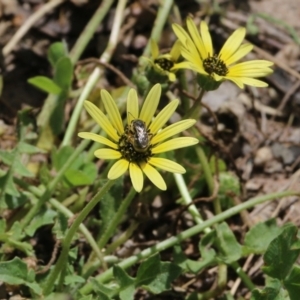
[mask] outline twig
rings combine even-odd
[[[128,78],[126,76],[123,72],[119,70],[112,65],[108,63],[95,58],[89,58],[80,61],[79,60],[77,64],[84,64],[93,63],[97,65],[99,65],[111,70],[112,71],[121,78],[124,83],[129,86],[133,88],[136,88],[135,84]]]

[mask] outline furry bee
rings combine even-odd
[[[135,150],[142,153],[146,151],[149,147],[150,142],[152,135],[147,128],[145,122],[139,119],[136,119],[131,121],[128,132],[128,139],[129,141],[132,145]]]

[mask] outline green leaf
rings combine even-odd
[[[114,216],[118,210],[120,205],[123,200],[123,177],[121,177],[115,181],[115,183],[109,191],[103,197],[103,198],[100,203],[100,214],[102,219],[102,223],[100,233],[101,234],[109,227]]]
[[[28,83],[32,84],[33,85],[38,88],[47,93],[56,95],[60,94],[61,90],[60,86],[56,84],[53,80],[47,77],[43,76],[36,76],[29,79],[28,78]]]
[[[55,67],[56,63],[62,58],[67,56],[68,55],[67,50],[65,44],[64,44],[60,42],[56,42],[52,44],[51,45],[48,50],[48,59],[52,66],[53,67]]]
[[[293,266],[293,267],[290,274],[288,276],[284,281],[284,285],[288,292],[290,299],[291,300],[297,300],[299,299],[300,291],[300,267],[298,266]]]
[[[218,246],[218,250],[220,250],[220,255],[218,252],[218,258],[220,259],[227,264],[229,264],[236,261],[240,259],[242,255],[242,247],[237,241],[233,233],[230,229],[227,223],[223,222],[223,223],[217,225],[216,228],[216,232],[217,234],[216,239],[216,243]]]
[[[69,275],[67,275],[64,280],[64,282],[66,285],[70,285],[78,283],[85,283],[86,280],[83,277],[73,274]]]
[[[20,258],[16,257],[13,260],[4,262],[0,262],[0,281],[4,282],[11,285],[25,285],[32,289],[35,293],[40,295],[42,292],[42,290],[39,285],[31,280],[33,278],[30,278],[26,263],[21,260]]]
[[[55,223],[52,229],[52,232],[56,235],[56,239],[63,239],[68,228],[68,218],[64,215],[62,213],[58,212],[57,215],[57,219],[56,217]]]
[[[216,232],[217,231],[213,230],[202,237],[199,244],[199,250],[201,255],[201,259],[202,260],[198,261],[189,260],[187,264],[189,270],[195,274],[199,273],[201,271],[209,266],[218,264],[217,263],[217,255],[215,250],[211,248],[214,243],[215,243],[216,239]]]
[[[277,226],[276,224],[276,220],[274,219],[270,219],[263,223],[259,223],[254,226],[246,233],[245,238],[243,250],[243,255],[247,255],[251,253],[260,254],[264,253],[272,240],[281,233],[283,229]]]
[[[292,249],[293,245],[297,239],[297,232],[298,230],[296,226],[292,224],[287,224],[284,227],[283,232],[272,241],[269,246],[264,256],[265,266],[262,268],[265,273],[270,276],[282,280],[287,276],[298,257],[300,252],[300,249]]]
[[[73,77],[73,66],[71,61],[69,57],[62,57],[56,62],[55,67],[54,78],[54,82],[62,89],[66,91],[68,91],[71,85]]]
[[[109,288],[98,282],[97,281],[95,278],[91,278],[91,282],[94,290],[95,292],[99,297],[98,299],[104,300],[108,300],[112,299],[112,295],[114,294],[114,290]]]
[[[45,151],[37,147],[32,145],[25,142],[20,142],[18,146],[19,147],[19,151],[22,153],[31,154],[41,153],[45,153]]]
[[[70,185],[74,187],[78,186],[89,185],[93,183],[95,181],[91,180],[91,179],[89,175],[80,170],[73,169],[69,169],[65,172],[64,176],[67,181]]]
[[[54,219],[56,216],[58,214],[54,211],[53,210],[44,208],[36,215],[29,225],[25,228],[25,232],[30,236],[33,236],[36,230],[41,227],[48,224],[52,224],[54,223]]]
[[[267,287],[262,290],[260,290],[256,289],[252,291],[252,293],[251,300],[275,300],[279,294],[279,290],[273,288]]]
[[[120,299],[125,300],[129,300],[134,299],[135,287],[135,279],[129,276],[122,268],[117,265],[116,264],[113,268],[113,273],[116,279],[120,286],[119,291],[120,289],[119,295]]]
[[[7,206],[8,209],[15,209],[25,204],[29,199],[25,192],[21,192],[19,196],[13,196],[9,194],[6,194],[5,197],[5,202]]]
[[[160,293],[171,288],[171,284],[173,280],[174,280],[179,276],[181,272],[181,268],[176,265],[172,263],[166,262],[161,262],[158,253],[145,261],[141,264],[138,270],[137,275],[136,282],[136,286],[143,286],[147,290],[155,294]]]

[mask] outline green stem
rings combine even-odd
[[[45,285],[43,294],[48,295],[52,291],[55,281],[58,277],[65,265],[67,261],[69,249],[73,238],[80,225],[91,211],[101,199],[108,191],[115,182],[112,180],[108,180],[104,186],[101,189],[90,201],[83,209],[73,223],[67,233],[62,243],[62,249],[60,255],[56,264],[54,268],[51,272],[49,277]]]
[[[71,117],[63,139],[61,146],[69,145],[76,127],[82,108],[84,102],[88,97],[90,93],[103,73],[103,68],[96,67],[90,76],[77,102]],[[119,0],[117,6],[113,26],[109,40],[107,46],[105,50],[101,56],[100,60],[107,63],[109,62],[113,54],[116,47],[121,26],[124,14],[124,10],[126,5],[127,0]],[[103,7],[105,3],[108,6],[107,9],[109,8],[113,1],[109,0],[110,1],[103,1]],[[76,58],[78,50],[72,56]],[[77,45],[76,50],[78,46]]]
[[[194,204],[190,205],[190,204],[193,201],[188,190],[182,174],[180,174],[174,173],[173,175],[176,182],[178,188],[183,200],[182,203],[184,205],[189,205],[188,210],[192,216],[196,224],[201,224],[204,222],[198,210]],[[211,229],[210,228],[206,228],[205,231],[207,233],[211,231]]]
[[[283,191],[285,192],[280,192],[252,198],[245,202],[235,206],[205,221],[201,224],[199,224],[182,232],[176,236],[171,237],[153,246],[142,251],[138,254],[130,257],[124,260],[120,263],[118,265],[124,269],[126,269],[143,259],[144,259],[156,253],[160,252],[169,248],[193,236],[198,234],[207,228],[225,220],[239,213],[244,210],[251,208],[259,204],[279,198],[291,196],[300,196],[300,194],[296,192],[288,191]],[[96,277],[96,281],[103,283],[113,278],[113,269],[111,268]],[[92,290],[92,283],[88,283],[80,289],[80,293],[85,294],[89,294]]]
[[[111,237],[115,231],[123,216],[125,215],[126,211],[130,204],[136,193],[136,192],[133,187],[132,187],[130,191],[119,207],[117,212],[116,213],[113,217],[111,221],[107,226],[106,229],[100,239],[98,243],[98,247],[100,248],[100,251],[104,248],[108,241]],[[89,269],[90,265],[93,261],[94,253],[91,253],[85,268],[86,270]]]
[[[152,28],[151,35],[151,39],[152,39],[157,42],[161,38],[161,34],[166,22],[170,14],[171,9],[173,5],[174,0],[164,0],[166,1],[162,1],[162,5],[160,5],[155,22]],[[142,56],[149,56],[150,54],[150,43],[149,41],[147,45],[145,48]]]
[[[79,229],[88,242],[92,249],[96,254],[100,261],[103,261],[103,256],[95,240],[89,231],[84,224],[79,225]],[[27,190],[37,197],[41,197],[43,193],[41,189],[34,186],[30,185],[26,182],[25,182],[18,178],[14,178],[14,181],[20,186],[24,189]],[[54,198],[51,198],[49,201],[50,204],[60,212],[69,218],[72,218],[74,215],[71,211]]]
[[[203,172],[206,182],[207,183],[210,195],[213,195],[214,191],[214,181],[209,164],[207,160],[207,158],[204,152],[202,147],[196,147],[196,153],[200,162]],[[215,214],[217,214],[221,212],[221,207],[220,202],[218,197],[215,197],[214,201],[213,199],[214,210]]]
[[[89,42],[93,36],[99,25],[101,23],[108,12],[114,1],[112,0],[106,0],[101,2],[101,4],[87,24],[84,29],[81,33],[75,44],[70,52],[70,58],[74,64],[76,63],[86,47]]]
[[[204,88],[203,90],[202,88],[201,90],[198,97],[194,102],[192,106],[186,113],[183,118],[184,119],[193,118],[198,119],[199,117],[200,103],[202,99],[205,92]]]

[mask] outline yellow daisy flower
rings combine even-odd
[[[159,53],[159,49],[157,43],[151,39],[150,42],[151,55],[151,59],[146,58],[151,65],[150,72],[146,75],[148,75],[150,81],[155,83],[159,82],[164,83],[166,76],[171,83],[176,80],[176,74],[177,69],[174,69],[180,56],[181,52],[181,46],[179,41],[177,40],[174,44],[169,53],[161,54]],[[162,78],[159,77],[162,76]]]
[[[143,189],[144,173],[154,185],[163,190],[166,190],[166,184],[163,178],[160,174],[154,167],[174,173],[185,173],[185,169],[177,163],[167,159],[155,156],[158,154],[180,148],[198,144],[198,139],[191,137],[180,137],[169,139],[171,137],[194,125],[196,121],[192,119],[183,120],[163,128],[163,127],[174,112],[179,104],[179,100],[173,100],[153,119],[154,114],[157,108],[161,94],[161,88],[160,84],[156,84],[149,92],[143,105],[139,112],[138,97],[134,89],[130,90],[127,97],[127,123],[124,128],[121,116],[115,102],[109,93],[105,90],[101,90],[101,96],[107,115],[107,116],[91,102],[85,101],[84,105],[87,111],[106,133],[109,138],[88,132],[80,132],[78,136],[85,139],[89,139],[103,144],[107,147],[96,150],[94,154],[99,159],[109,159],[117,160],[110,169],[107,177],[112,180],[122,176],[128,169],[133,186],[138,193]]]
[[[273,63],[266,60],[255,60],[239,63],[235,63],[249,53],[253,49],[253,45],[249,44],[242,44],[246,34],[246,28],[238,28],[227,40],[223,46],[219,54],[214,54],[212,41],[207,24],[203,20],[200,24],[200,32],[191,18],[187,18],[187,31],[177,24],[173,24],[173,29],[176,35],[182,44],[181,54],[188,61],[183,63],[179,66],[173,68],[186,68],[191,69],[203,75],[208,76],[215,81],[220,82],[224,80],[232,80],[238,87],[243,88],[244,84],[259,87],[264,87],[269,86],[265,82],[255,79],[256,78],[265,76],[273,72],[270,67]]]

